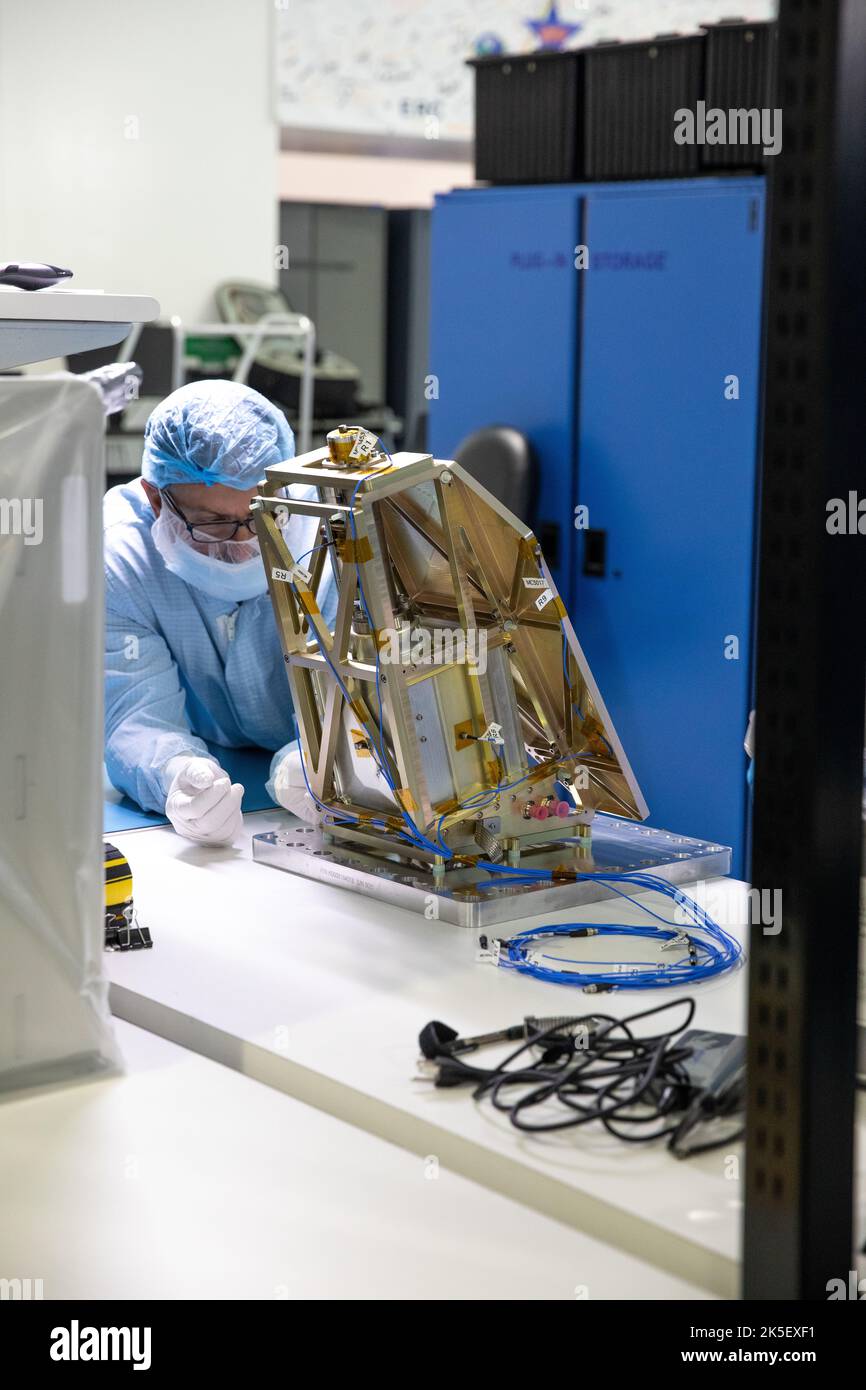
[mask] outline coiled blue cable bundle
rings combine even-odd
[[[707,911],[675,885],[650,873],[639,872],[618,874],[578,873],[575,880],[603,882],[662,925],[631,925],[596,922],[549,924],[527,930],[497,943],[497,964],[548,982],[580,988],[588,992],[607,992],[620,989],[644,990],[700,983],[735,967],[743,956],[739,943],[710,917]],[[687,958],[668,962],[624,962],[576,960],[536,952],[538,942],[560,938],[583,938],[594,936],[640,938],[657,943],[659,950],[682,948]],[[670,921],[621,889],[622,882],[647,891],[656,891],[673,900],[685,916],[685,922]],[[545,966],[543,960],[562,960],[565,967],[577,965],[593,968],[581,970]],[[516,870],[505,870],[511,877]]]

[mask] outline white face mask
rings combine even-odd
[[[220,541],[206,547],[197,545],[190,536],[184,523],[164,503],[151,528],[152,539],[167,568],[191,586],[215,598],[238,602],[261,595],[267,591],[267,577],[261,556],[258,539]]]

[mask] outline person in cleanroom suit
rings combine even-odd
[[[179,834],[204,843],[231,843],[240,828],[243,786],[232,783],[203,740],[222,747],[256,746],[275,751],[268,789],[275,801],[302,814],[310,810],[297,748],[294,715],[258,541],[251,527],[250,503],[267,466],[294,457],[294,435],[281,413],[256,391],[228,380],[186,385],[167,397],[151,414],[145,430],[141,478],[107,492],[104,509],[106,604],[105,651],[106,766],[111,782],[145,808],[164,812]],[[299,561],[317,545],[317,519],[293,515],[284,523],[289,550]],[[333,615],[336,596],[332,580],[319,594],[325,620]],[[315,498],[315,489],[293,484],[290,494],[301,499]]]

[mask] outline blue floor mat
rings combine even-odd
[[[231,749],[211,745],[211,751],[234,782],[241,782],[245,788],[242,806],[243,813],[272,809],[274,805],[265,788],[272,756],[270,751],[253,748]],[[142,810],[135,802],[124,796],[118,801],[107,798],[104,803],[104,834],[167,824],[167,819],[164,814]]]

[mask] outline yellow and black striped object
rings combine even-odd
[[[132,901],[133,892],[132,873],[128,862],[124,855],[112,844],[105,842],[105,894],[106,912]]]
[[[153,946],[149,930],[138,923],[133,906],[133,883],[131,869],[127,859],[114,845],[104,842],[105,889],[105,949],[122,951],[149,948]]]

